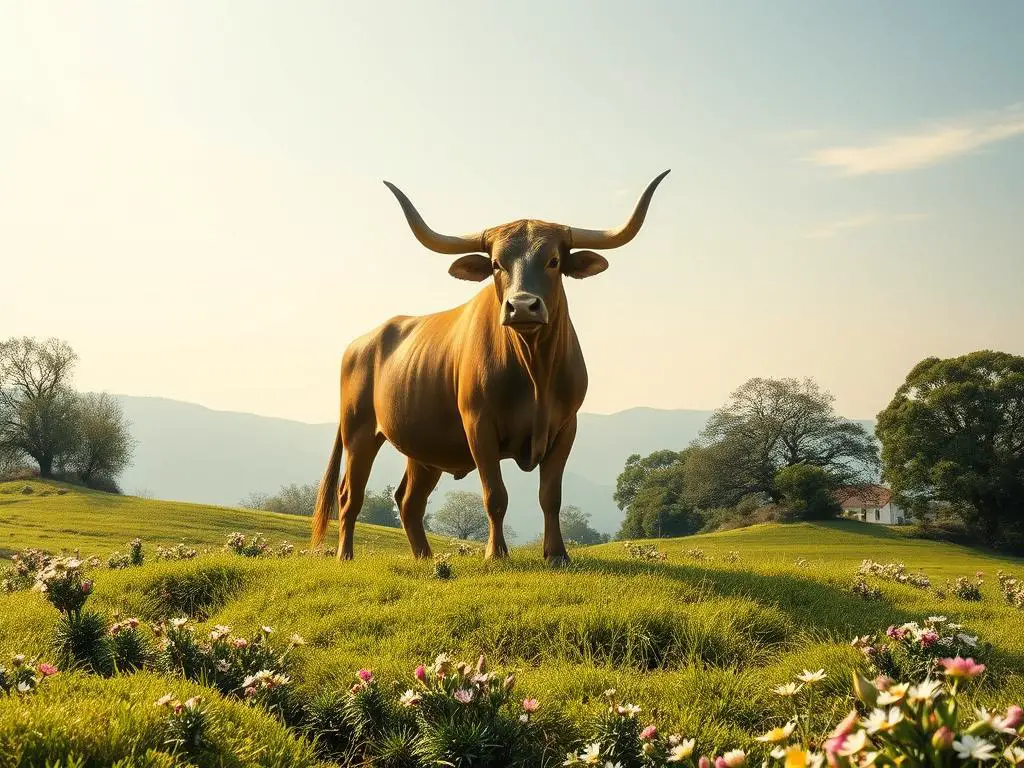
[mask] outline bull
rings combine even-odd
[[[559,525],[563,472],[577,432],[577,414],[587,393],[588,379],[582,350],[569,314],[562,277],[581,279],[599,274],[609,266],[606,259],[594,251],[623,247],[638,234],[657,186],[670,171],[663,172],[646,187],[628,221],[616,230],[590,230],[536,220],[520,220],[458,237],[432,231],[404,192],[386,180],[415,236],[426,249],[457,257],[447,270],[455,279],[492,282],[461,306],[423,316],[396,316],[352,342],[342,355],[339,427],[319,489],[312,524],[312,544],[319,547],[335,509],[339,519],[338,559],[352,559],[354,528],[375,457],[386,440],[407,458],[406,470],[394,495],[414,557],[432,556],[423,522],[428,497],[446,471],[458,479],[477,469],[489,525],[486,558],[501,558],[509,554],[502,527],[509,499],[499,461],[512,458],[524,472],[540,468],[539,501],[544,518],[543,555],[554,566],[569,561]]]

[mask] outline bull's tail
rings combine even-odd
[[[323,540],[330,518],[337,508],[340,471],[343,449],[343,443],[339,426],[331,452],[328,464],[320,484],[313,516],[311,543],[313,548],[318,547]]]

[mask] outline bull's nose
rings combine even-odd
[[[502,322],[506,325],[529,325],[546,324],[548,320],[548,314],[544,302],[537,296],[526,293],[519,293],[507,298],[504,305]]]

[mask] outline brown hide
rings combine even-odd
[[[635,236],[660,175],[648,188],[628,225],[613,233],[583,230],[526,219],[460,238],[441,236],[426,227],[408,199],[392,186],[417,237],[428,247],[445,253],[476,252],[454,261],[449,272],[460,279],[493,281],[465,304],[446,311],[416,317],[396,316],[350,344],[342,357],[340,427],[319,492],[313,523],[313,545],[320,544],[336,504],[339,510],[339,559],[353,557],[353,532],[374,458],[385,439],[409,459],[396,495],[402,522],[416,557],[431,556],[423,525],[426,501],[444,471],[460,477],[477,468],[490,525],[486,556],[501,557],[508,553],[501,526],[509,502],[498,462],[512,458],[525,472],[540,467],[540,503],[544,516],[544,556],[554,564],[568,560],[559,527],[562,475],[576,433],[576,416],[587,392],[587,370],[562,287],[562,275],[580,278],[600,273],[608,263],[596,253],[572,250],[576,238],[598,247],[617,247]],[[528,324],[518,323],[509,308],[524,295],[540,309]]]

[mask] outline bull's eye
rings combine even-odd
[[[548,263],[548,268],[553,269],[558,268],[559,264],[559,260],[557,256],[556,257],[552,257]]]

